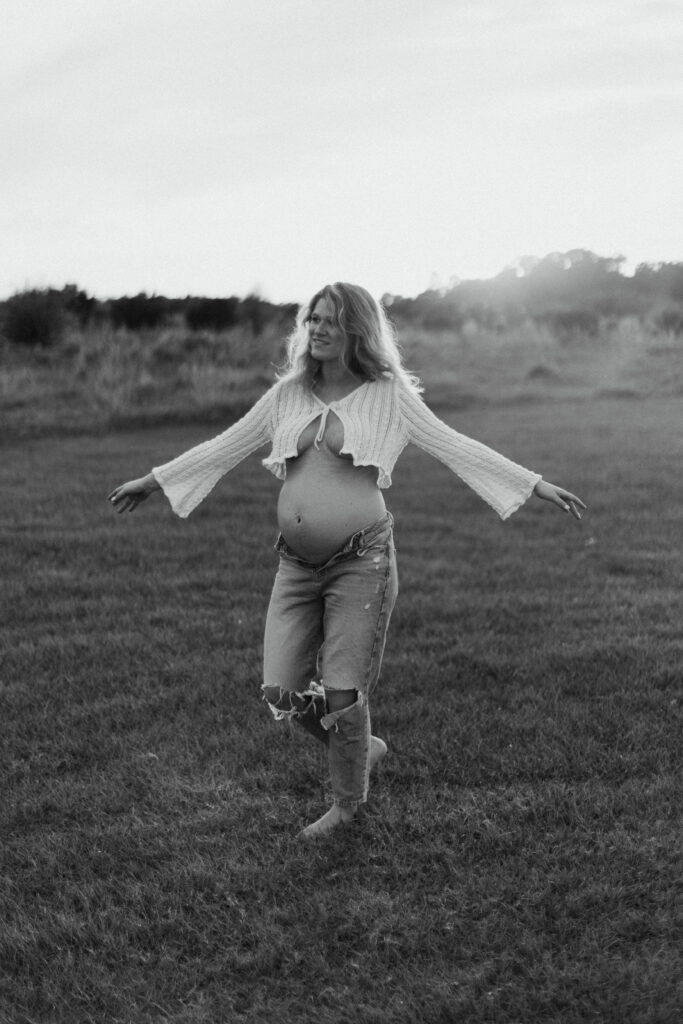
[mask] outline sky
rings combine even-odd
[[[25,288],[60,287],[70,282],[101,298],[146,291],[170,296],[259,294],[275,302],[303,302],[326,281],[345,280],[364,285],[374,293],[411,295],[459,279],[492,276],[521,257],[584,247],[604,256],[624,255],[627,270],[640,262],[683,261],[683,4],[676,0],[193,0],[4,0],[0,47],[0,298]]]

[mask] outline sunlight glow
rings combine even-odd
[[[683,15],[680,4],[650,0],[569,0],[560,7],[521,0],[482,0],[479,4],[438,0],[325,0],[314,7],[303,0],[149,1],[68,0],[53,6],[28,0],[8,5],[0,48],[2,156],[0,296],[20,288],[73,282],[101,296],[144,290],[170,294],[245,294],[257,287],[275,301],[298,300],[327,279],[355,279],[377,292],[415,294],[427,287],[431,276],[490,277],[521,255],[584,247],[606,255],[622,252],[633,262],[682,259],[679,229],[683,107]]]

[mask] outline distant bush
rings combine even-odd
[[[74,284],[67,284],[59,294],[62,307],[66,313],[71,315],[82,328],[89,323],[97,308],[97,300],[93,297],[88,296],[86,292],[80,289]]]
[[[567,339],[581,335],[592,338],[597,337],[600,325],[600,318],[594,311],[578,309],[554,311],[538,318],[539,322],[548,324],[559,339]]]
[[[5,302],[2,317],[2,333],[12,343],[21,345],[47,347],[55,344],[60,340],[64,326],[64,311],[60,293],[52,289],[30,290],[14,294]]]
[[[239,298],[233,297],[229,298],[200,298],[192,299],[185,311],[185,320],[188,327],[192,330],[210,330],[219,331],[228,329],[236,325],[238,321]]]
[[[656,316],[654,322],[657,330],[672,333],[676,335],[683,335],[683,310],[679,308],[664,309],[660,314]]]
[[[136,330],[160,326],[167,318],[169,305],[168,300],[161,296],[148,296],[143,292],[133,296],[125,296],[109,302],[111,320],[114,327],[124,327],[130,330]]]
[[[262,332],[269,319],[269,304],[260,299],[258,296],[250,295],[240,301],[238,308],[238,319],[240,324],[248,327],[255,336],[259,336]]]

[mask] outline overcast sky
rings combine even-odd
[[[144,291],[176,296],[260,293],[275,301],[301,301],[326,281],[342,279],[364,284],[373,291],[415,295],[437,277],[489,277],[520,256],[587,247],[603,255],[625,254],[630,263],[683,260],[683,5],[680,0],[154,0],[3,0],[0,40],[0,296],[25,287],[61,286],[69,281],[101,297]]]

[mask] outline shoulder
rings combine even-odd
[[[277,398],[281,401],[296,403],[301,402],[305,402],[313,396],[310,387],[303,381],[297,378],[284,377],[278,380],[272,390],[276,392]]]
[[[420,410],[425,408],[419,393],[400,379],[388,376],[372,382],[367,391],[368,400],[363,402],[367,414],[376,423],[384,423],[388,430],[396,430],[399,436],[410,429],[410,424],[420,417]]]
[[[402,410],[412,410],[425,408],[425,404],[422,395],[417,387],[412,386],[403,381],[397,380],[395,386],[396,399]]]
[[[380,415],[383,409],[395,408],[399,395],[397,388],[397,383],[392,377],[381,377],[366,382],[366,384],[357,390],[353,397],[364,410],[372,415]]]
[[[375,399],[381,398],[400,407],[422,407],[424,403],[419,389],[403,380],[392,375],[388,375],[369,382],[368,392]]]
[[[287,378],[277,378],[265,393],[263,397],[268,399],[274,403],[278,403],[296,396],[300,390],[300,385],[298,381]]]
[[[403,387],[402,383],[393,376],[387,375],[375,379],[368,382],[368,392],[374,397],[384,397],[392,399],[400,400],[401,391]]]
[[[271,396],[271,407],[278,419],[288,419],[308,409],[313,403],[312,392],[305,382],[298,379],[288,378],[282,378],[277,381],[267,394]]]

